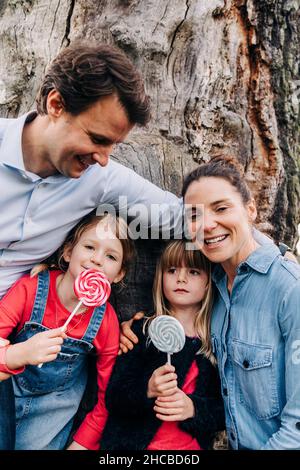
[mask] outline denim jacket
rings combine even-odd
[[[260,247],[238,266],[231,294],[227,290],[227,276],[220,265],[216,266],[213,273],[213,278],[216,289],[211,328],[213,350],[217,358],[226,413],[226,423],[230,445],[234,449],[300,449],[300,266],[283,258],[275,245],[269,244]]]

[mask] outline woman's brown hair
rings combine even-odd
[[[231,157],[218,155],[210,160],[209,162],[202,164],[190,173],[185,179],[183,183],[182,194],[183,198],[184,198],[189,187],[194,181],[198,181],[203,177],[216,177],[221,178],[229,182],[236,190],[240,195],[244,204],[246,204],[250,201],[252,197],[250,189],[248,187],[243,174],[243,169],[237,160]]]

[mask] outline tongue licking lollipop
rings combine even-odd
[[[179,321],[175,318],[170,316],[164,315],[160,315],[153,320],[150,324],[149,329],[149,334],[150,338],[154,345],[157,349],[168,354],[168,358],[167,362],[171,365],[171,354],[178,352],[184,347],[185,341],[185,333],[183,327]]]
[[[109,297],[111,290],[110,284],[108,280],[104,274],[96,270],[92,269],[88,269],[80,273],[77,277],[74,284],[74,291],[79,300],[79,302],[61,329],[66,330],[67,326],[82,304],[88,307],[93,306],[100,306],[104,304]]]

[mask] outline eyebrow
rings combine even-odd
[[[91,244],[95,244],[93,245],[100,243],[98,242],[102,240],[97,240],[87,239],[83,241],[85,242],[83,243],[88,244],[86,243]],[[111,253],[114,253],[119,255],[121,253],[117,250],[112,248],[110,248],[108,249],[105,250]]]
[[[211,206],[215,206],[222,203],[226,203],[230,202],[230,199],[220,199],[222,200],[215,201],[211,203]]]

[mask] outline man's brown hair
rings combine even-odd
[[[74,43],[62,51],[58,55],[50,64],[45,75],[36,100],[38,113],[47,115],[47,98],[50,91],[54,89],[60,93],[65,110],[73,115],[77,115],[84,111],[101,98],[109,95],[116,94],[128,117],[131,124],[146,125],[150,118],[150,110],[149,97],[146,95],[142,78],[140,74],[132,63],[121,50],[106,44],[93,45],[81,43]]]

